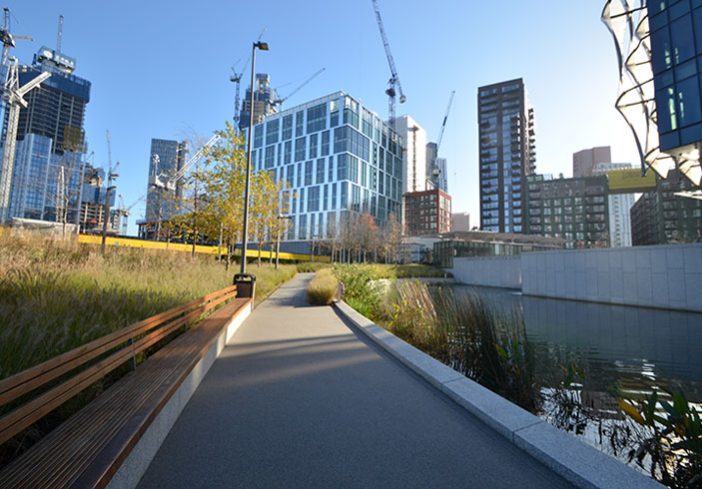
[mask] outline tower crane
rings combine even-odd
[[[128,206],[125,206],[123,196],[121,193],[119,196],[119,207],[118,211],[122,217],[121,226],[121,235],[127,235],[128,223],[128,218],[131,214],[131,209],[136,205],[143,201],[146,197],[146,194],[142,194],[141,196]]]
[[[22,97],[51,76],[50,72],[43,72],[30,81],[19,87],[18,59],[9,57],[9,49],[15,46],[14,39],[10,32],[10,9],[4,8],[4,25],[0,32],[0,40],[3,44],[3,64],[2,68],[7,73],[1,100],[6,104],[7,113],[7,122],[0,180],[0,224],[9,221],[9,206],[12,177],[14,166],[16,143],[19,119],[20,109],[28,106],[27,101]]]
[[[61,53],[62,44],[64,19],[63,15],[60,15],[59,17],[57,35],[56,49],[56,53],[59,54]]]
[[[236,71],[236,66],[240,60],[239,60],[231,67],[232,73],[230,76],[230,81],[235,83],[234,118],[234,126],[235,130],[239,129],[240,116],[241,112],[240,91],[240,83],[243,75],[246,70],[251,59],[251,53],[240,71]],[[260,41],[266,29],[264,28],[256,41]]]
[[[450,95],[448,104],[442,123],[438,139],[436,145],[436,158],[433,163],[432,174],[431,180],[434,185],[438,187],[438,179],[441,173],[438,163],[439,152],[443,138],[446,125],[447,121],[452,105],[455,94],[455,90],[453,90]]]
[[[388,82],[388,87],[385,92],[388,96],[388,115],[390,124],[394,129],[395,123],[395,113],[396,97],[399,92],[399,103],[405,103],[406,97],[403,92],[393,57],[391,53],[390,47],[384,27],[378,3],[378,0],[372,0],[381,37],[384,47],[391,74],[391,76]]]
[[[156,175],[152,175],[150,184],[155,187],[165,189],[171,191],[175,191],[177,182],[184,177],[188,170],[202,158],[206,150],[218,142],[221,136],[217,135],[214,135],[198,150],[196,154],[189,158],[177,172],[171,176],[163,173]]]
[[[452,105],[455,94],[455,90],[453,90],[450,95],[448,104],[442,123],[439,135],[437,142],[437,156],[439,151],[442,141],[447,121]]]
[[[15,40],[33,40],[32,36],[13,36],[10,31],[10,22],[11,14],[9,8],[5,7],[4,9],[4,24],[2,28],[0,28],[0,41],[3,45],[2,52],[2,68],[6,74],[9,62],[9,50],[16,46]],[[2,82],[4,83],[7,79],[3,78]]]
[[[242,71],[237,71],[235,67],[238,62],[233,66],[231,67],[232,73],[230,77],[231,82],[235,83],[234,118],[234,127],[238,130],[239,126],[241,110],[240,103],[240,83],[244,72],[248,66],[249,60],[248,59],[241,70]]]
[[[103,220],[101,244],[101,254],[105,254],[107,232],[110,221],[110,194],[117,188],[111,184],[119,176],[116,172],[117,167],[119,166],[119,161],[113,166],[112,162],[111,143],[111,135],[109,130],[106,130],[106,138],[108,157],[108,167],[106,188],[105,195],[105,200],[103,208]]]
[[[286,96],[284,98],[275,100],[271,103],[275,106],[279,106],[283,104],[283,103],[309,83],[323,72],[324,72],[326,68],[322,68],[316,72],[308,78],[296,88]]]

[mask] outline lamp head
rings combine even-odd
[[[269,46],[268,43],[259,41],[259,42],[254,43],[254,47],[257,48],[262,51],[267,51],[269,50]]]

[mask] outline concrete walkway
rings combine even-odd
[[[304,289],[311,275],[299,275],[267,299],[253,312],[221,355],[187,405],[140,483],[140,488],[375,488],[560,488],[572,486],[481,423],[387,355],[359,338],[329,307],[308,307]]]

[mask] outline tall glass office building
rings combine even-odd
[[[281,197],[281,212],[291,217],[292,222],[285,241],[309,241],[335,234],[353,214],[370,213],[382,227],[391,213],[399,214],[401,208],[403,144],[395,132],[376,114],[372,112],[352,97],[342,92],[337,92],[269,116],[265,121],[254,126],[253,141],[253,160],[255,171],[272,171],[277,181],[285,180],[289,189]]]
[[[702,30],[702,1],[696,0],[606,0],[602,13],[602,19],[615,41],[620,83],[615,106],[624,118],[635,136],[634,140],[641,158],[642,170],[652,169],[662,178],[667,178],[668,172],[675,167],[698,188],[695,192],[683,192],[691,197],[702,198],[702,192],[699,188],[702,183]]]
[[[485,231],[512,233],[524,233],[524,221],[526,215],[523,193],[526,176],[534,173],[536,160],[534,130],[534,113],[529,103],[523,79],[516,79],[478,88],[480,191],[481,229]]]
[[[699,144],[702,139],[702,98],[700,94],[700,74],[702,70],[702,2],[687,0],[647,1],[651,37],[651,59],[655,87],[661,150],[674,153],[676,149],[689,145]]]

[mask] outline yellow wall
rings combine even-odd
[[[655,189],[656,185],[656,179],[653,171],[648,171],[645,177],[641,177],[641,169],[620,169],[607,172],[610,194],[642,192]]]
[[[191,252],[192,245],[179,243],[171,243],[160,241],[154,241],[117,237],[107,237],[106,244],[110,246],[122,246],[148,249]],[[310,260],[310,255],[304,254],[285,253],[281,252],[279,258],[282,260],[305,261]],[[78,238],[78,242],[83,243],[100,245],[102,236],[81,234]],[[196,245],[195,253],[215,255],[218,254],[218,246],[210,246]],[[247,251],[247,257],[252,258],[258,257],[258,250],[249,248]],[[266,259],[270,258],[271,252],[275,258],[275,252],[261,250],[261,257]],[[329,262],[331,258],[324,256],[314,256],[315,261],[325,262]]]

